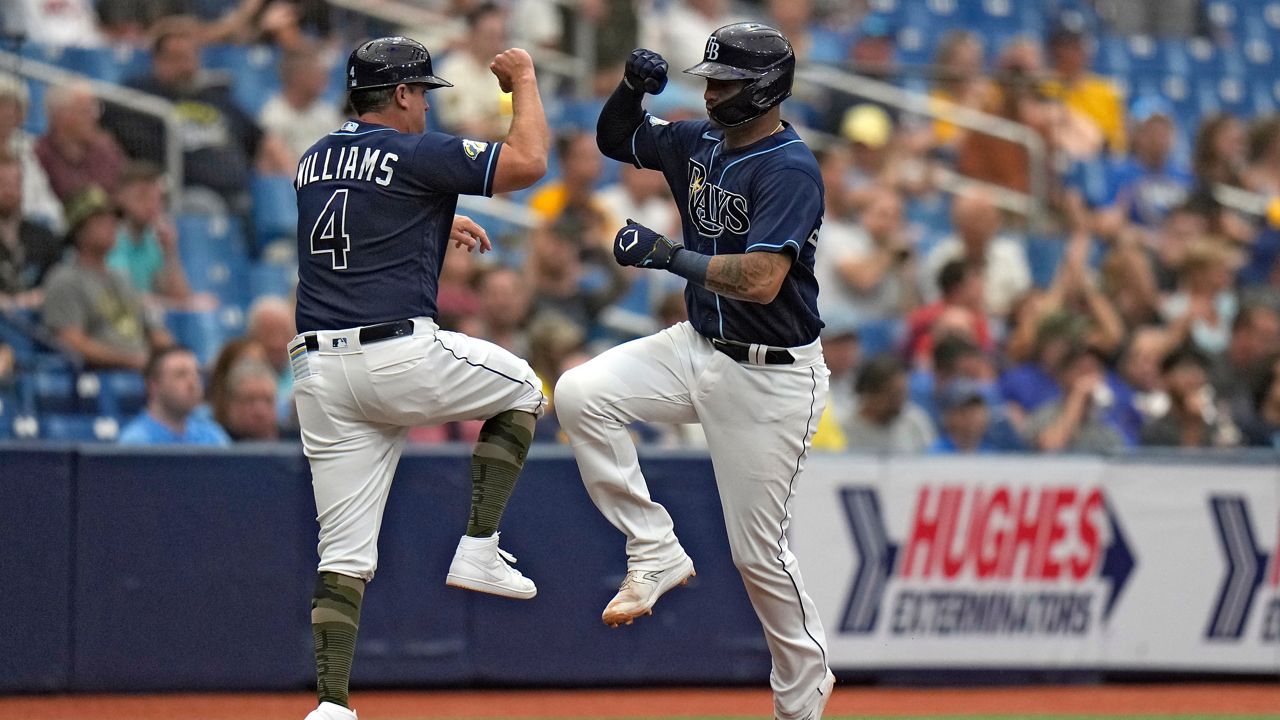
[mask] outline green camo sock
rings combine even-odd
[[[318,577],[313,599],[311,615],[317,673],[317,690],[320,702],[331,702],[347,708],[349,701],[349,683],[354,654],[362,600],[366,581],[334,572],[321,572]]]
[[[527,412],[511,410],[502,413],[486,421],[481,430],[472,457],[472,502],[466,534],[472,537],[489,537],[496,531],[526,457],[527,451],[532,441],[536,416]]]

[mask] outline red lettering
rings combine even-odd
[[[1019,492],[1018,501],[1012,513],[1013,524],[1011,536],[1005,541],[997,576],[1003,579],[1013,578],[1020,551],[1025,548],[1027,552],[1026,577],[1033,580],[1035,576],[1031,572],[1034,566],[1035,547],[1039,530],[1039,517],[1038,508],[1029,489],[1024,488]]]
[[[943,557],[943,574],[948,580],[960,576],[968,559],[976,556],[971,550],[975,536],[981,537],[982,532],[984,493],[980,488],[972,491],[972,498],[969,508],[969,522],[964,536],[959,533],[959,515],[950,533]]]
[[[943,557],[952,543],[955,534],[958,514],[964,491],[962,486],[944,486],[939,490],[937,505],[931,516],[928,511],[929,488],[922,488],[918,502],[911,537],[908,544],[906,564],[903,575],[911,578],[918,550],[926,548],[923,567],[918,576],[926,578],[945,572]]]
[[[1094,488],[1086,498],[1080,511],[1078,531],[1081,543],[1081,552],[1070,559],[1071,578],[1078,580],[1087,578],[1096,564],[1101,545],[1101,533],[1098,526],[1097,516],[1103,507],[1103,497],[1100,489]]]
[[[1040,555],[1040,577],[1052,580],[1058,578],[1062,569],[1060,563],[1054,559],[1055,550],[1065,536],[1065,526],[1062,520],[1062,509],[1070,509],[1074,503],[1076,494],[1074,488],[1065,488],[1055,491],[1046,491],[1042,503],[1043,528],[1047,528],[1047,532],[1041,532],[1043,550]]]
[[[903,573],[903,577],[913,577],[917,551],[924,548],[931,555],[937,540],[941,500],[931,515],[928,509],[931,492],[931,487],[924,486],[919,491],[912,530],[907,546],[905,563]],[[926,576],[930,562],[927,555],[924,562],[925,570],[920,574]]]
[[[1271,571],[1269,579],[1269,584],[1273,587],[1280,587],[1280,522],[1277,523],[1277,539],[1273,549],[1271,565]]]
[[[976,573],[979,580],[993,577],[997,571],[1003,547],[1007,544],[1010,532],[1009,525],[1009,490],[1002,487],[995,491],[982,509],[982,520],[979,533],[970,533],[971,557],[976,558]]]

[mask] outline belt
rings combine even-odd
[[[414,324],[412,320],[407,319],[360,327],[359,332],[359,338],[361,345],[365,345],[399,337],[412,335],[414,331]],[[308,351],[318,351],[319,345],[316,334],[310,333],[304,336],[305,345]]]
[[[737,362],[761,365],[788,365],[794,363],[795,358],[787,349],[766,349],[766,346],[758,345],[750,345],[736,342],[717,339],[710,340],[714,348]]]

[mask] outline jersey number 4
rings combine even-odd
[[[333,270],[342,270],[347,268],[347,255],[351,248],[350,239],[345,226],[347,210],[348,189],[338,189],[329,199],[317,219],[310,236],[311,254],[331,253]]]

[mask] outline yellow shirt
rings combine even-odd
[[[830,402],[828,402],[820,418],[811,442],[812,450],[826,452],[840,452],[845,450],[848,444],[846,436],[835,417]]]
[[[1127,147],[1126,122],[1124,106],[1120,91],[1108,78],[1088,73],[1069,87],[1057,80],[1047,81],[1043,90],[1049,97],[1059,100],[1067,107],[1093,121],[1103,133],[1112,154],[1124,153]]]

